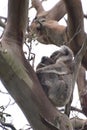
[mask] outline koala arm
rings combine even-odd
[[[36,73],[52,73],[60,75],[65,75],[73,72],[64,64],[62,63],[56,63],[54,64],[53,64],[40,68],[39,67],[36,71]]]

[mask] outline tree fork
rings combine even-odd
[[[27,23],[27,19],[28,15],[27,16],[28,6],[28,0],[9,0],[8,5],[8,18],[6,28],[1,42],[0,51],[0,77],[3,83],[8,91],[15,100],[20,107],[33,128],[36,130],[53,130],[52,127],[55,130],[59,128],[61,130],[72,130],[72,126],[70,122],[70,121],[66,115],[60,113],[51,103],[46,96],[37,78],[35,73],[32,68],[27,61],[24,56],[22,48]],[[42,120],[43,118],[44,122]],[[50,128],[49,126],[50,124]]]

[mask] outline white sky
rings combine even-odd
[[[24,117],[22,113],[16,104],[14,105],[9,106],[6,110],[7,113],[11,114],[13,118],[11,118],[11,122],[14,124],[17,129],[19,129],[23,127],[26,123],[26,119]],[[47,55],[49,56],[53,51],[57,50],[57,47],[55,46],[46,45],[38,44],[40,45],[35,46],[37,45],[33,45],[33,50],[32,50],[36,55],[36,60],[35,58],[36,66],[40,60],[41,57],[43,56],[47,56]],[[0,16],[5,16],[6,18],[7,14],[7,0],[2,0],[4,1],[0,1]],[[0,94],[0,106],[3,105],[7,105],[8,101],[9,103],[9,98],[12,98],[7,95]],[[58,0],[48,0],[48,1],[43,3],[43,6],[44,4],[46,10],[50,9],[54,4],[58,2]],[[76,97],[75,101],[74,99],[74,104],[76,107],[80,106],[79,103],[79,98],[75,95],[77,95],[77,88],[74,89],[76,89],[74,95],[74,97]],[[86,0],[82,0],[83,5],[85,8],[84,7],[84,12],[87,13],[87,2]],[[35,10],[33,10],[30,13],[30,17],[32,21],[33,16],[34,18]],[[6,91],[2,84],[1,83],[0,81],[0,90],[5,91]],[[87,20],[85,20],[85,30],[87,30]],[[80,117],[81,117],[85,118],[81,115],[80,113]],[[1,27],[0,30],[1,32]],[[73,116],[73,113],[72,114]],[[78,116],[78,113],[77,114]],[[75,117],[75,114],[74,115]]]

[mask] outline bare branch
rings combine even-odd
[[[16,130],[16,129],[12,124],[8,123],[7,123],[0,121],[1,124],[6,127],[10,128],[12,130]]]
[[[84,14],[84,18],[86,18],[87,20],[87,14]]]
[[[74,91],[75,82],[77,81],[77,79],[79,70],[83,56],[84,56],[87,49],[87,44],[86,39],[85,39],[83,44],[81,48],[77,54],[76,55],[74,59],[74,67],[73,80],[72,87]],[[71,98],[71,99],[69,103],[66,105],[66,109],[64,110],[68,113],[65,114],[68,114],[69,117],[71,107],[70,107],[72,102],[73,96],[73,92]]]
[[[75,117],[76,118],[71,118],[71,121],[74,129],[79,130],[86,130],[87,128],[87,120],[82,119]]]
[[[79,70],[79,71],[77,79],[78,88],[79,92],[79,97],[81,93],[82,94],[84,90],[85,92],[87,88],[85,87],[87,87],[86,84],[86,72],[85,68],[81,66]]]
[[[20,44],[22,47],[22,42],[24,39],[26,28],[27,24],[24,24],[28,22],[28,16],[27,18],[28,14],[28,10],[25,9],[28,8],[28,4],[28,0],[27,1],[27,2],[22,1],[24,0],[21,1],[21,6],[20,4],[20,0],[16,1],[12,1],[14,0],[10,1],[10,0],[8,2],[8,16],[7,23],[4,33],[3,40],[5,36],[6,37],[10,37],[9,38],[13,37],[15,41],[16,39],[19,43],[17,44]],[[14,5],[13,7],[11,6]],[[10,30],[9,32],[7,31]],[[24,6],[25,4],[25,8]],[[10,13],[11,11],[11,15]]]
[[[44,9],[42,5],[42,2],[39,0],[32,0],[32,6],[37,10],[37,14],[38,14],[44,11]]]
[[[84,19],[82,8],[81,1],[79,0],[75,1],[77,0],[68,1],[70,0],[64,0],[68,14],[68,30],[70,39],[74,36],[78,29],[79,34],[78,32],[78,35],[76,35],[70,45],[71,48],[74,52],[76,54],[80,48],[84,40],[85,35],[84,34],[84,28],[83,17]],[[80,12],[79,10],[80,8]]]
[[[41,22],[40,20],[42,19],[35,21],[31,24],[31,30],[35,35],[36,33],[37,40],[42,43],[47,44],[53,44],[58,46],[62,45],[67,41],[66,34],[66,30],[65,26],[59,25],[58,25],[57,21],[53,20],[49,20],[43,21]]]
[[[70,47],[73,51],[75,55],[76,55],[76,54],[81,47],[81,46],[83,43],[86,36],[86,34],[84,32],[84,28],[83,17],[84,19],[83,13],[81,1],[79,0],[75,1],[77,0],[68,1],[70,0],[64,0],[68,14],[68,31],[69,39],[70,39],[74,36],[78,29],[79,34],[74,37],[74,38],[71,42],[69,46],[70,46]],[[83,58],[82,62],[83,66],[87,69],[87,62],[86,58],[87,56],[87,52],[86,52]],[[80,12],[79,10],[80,8]]]
[[[45,17],[46,19],[59,21],[66,13],[66,10],[63,0],[59,1],[55,6],[48,11],[45,11],[42,5],[42,2],[38,0],[32,0],[32,4],[34,8],[35,8],[37,12],[37,15],[39,18],[42,17],[40,18]]]
[[[76,56],[74,62],[75,60],[74,65],[75,63],[74,68],[73,78],[73,82],[72,86],[74,90],[75,81],[77,80],[77,77],[79,69],[82,59],[86,52],[87,45],[86,41],[86,37],[84,33],[84,28],[83,17],[84,19],[82,8],[81,1],[79,0],[75,1],[77,0],[71,0],[73,1],[67,0],[63,0],[65,3],[68,14],[68,30],[69,40],[72,39],[72,40],[69,46],[70,46],[70,47],[73,51]],[[68,113],[69,116],[71,103],[72,101],[72,96],[71,99],[69,103],[67,104],[68,106],[66,109],[66,110]],[[73,39],[71,38],[78,32],[79,32]],[[80,11],[78,10],[79,8],[80,10]],[[82,49],[81,47],[82,45]],[[80,48],[80,52],[79,50]]]
[[[66,8],[64,3],[63,0],[60,0],[53,8],[48,11],[48,16],[47,14],[48,19],[53,20],[59,21],[66,13]]]
[[[73,111],[75,111],[76,113],[76,111],[83,114],[82,110],[78,108],[71,106],[70,110]],[[61,109],[61,111],[64,111],[66,109]],[[66,114],[67,114],[67,113],[66,112]]]
[[[82,67],[81,67],[79,72],[78,75],[77,82],[78,86],[79,94],[80,101],[83,113],[87,116],[87,102],[86,104],[87,100],[87,86],[86,73],[85,69]]]

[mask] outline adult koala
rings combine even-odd
[[[50,100],[56,107],[60,107],[64,106],[69,102],[72,92],[72,83],[73,67],[73,53],[70,48],[64,45],[62,46],[61,46],[59,50],[54,52],[50,57],[42,57],[42,59],[38,66],[36,70],[36,73],[41,84],[46,94]]]

